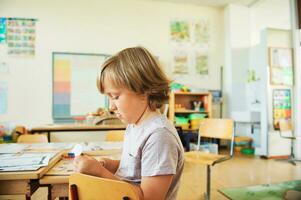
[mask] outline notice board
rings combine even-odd
[[[52,56],[53,76],[53,106],[52,110],[54,122],[59,122],[72,121],[76,117],[85,115],[90,112],[95,112],[100,107],[107,107],[108,103],[105,95],[99,93],[96,85],[97,75],[102,64],[110,56],[105,54],[70,53],[62,52],[53,52]]]

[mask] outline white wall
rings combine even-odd
[[[255,110],[259,108],[252,107],[247,88],[247,70],[260,68],[261,59],[254,56],[254,53],[257,57],[257,49],[260,43],[261,32],[266,28],[290,29],[290,13],[289,0],[260,0],[251,7],[247,7],[234,5],[230,5],[225,8],[225,47],[225,56],[226,54],[225,63],[225,93],[227,97],[226,105],[227,109],[226,116],[230,116],[232,111],[236,111]]]
[[[231,116],[231,113],[236,111],[240,112],[261,111],[266,110],[267,104],[261,96],[265,95],[267,86],[261,82],[267,78],[265,78],[267,66],[266,55],[262,47],[261,40],[262,31],[267,28],[290,29],[290,13],[289,0],[259,0],[251,7],[232,5],[227,6],[225,10],[225,56],[225,91],[224,93],[226,97],[225,102],[227,110],[224,116]],[[258,143],[254,146],[259,146],[263,145],[265,150],[258,153],[262,155],[267,154],[267,133],[262,135],[259,130],[252,134],[251,133],[251,128],[241,127],[237,129],[237,133],[242,133],[251,137]],[[262,80],[250,83],[247,83],[247,73],[248,69],[252,69],[256,71],[256,76]],[[268,122],[263,120],[262,126],[266,127]],[[261,105],[255,102],[257,100],[261,101]]]
[[[225,86],[225,93],[227,101],[227,116],[230,116],[231,112],[235,111],[244,110],[246,109],[246,88],[245,84],[246,80],[246,72],[248,68],[249,58],[250,36],[250,18],[249,14],[250,10],[249,8],[243,6],[229,5],[225,10],[225,20],[228,21],[226,29],[227,38],[225,47],[225,51],[228,59],[225,66],[225,80],[227,83]]]
[[[223,10],[219,8],[149,1],[129,0],[91,0],[87,1],[81,0],[73,1],[43,0],[45,1],[33,0],[22,1],[18,0],[0,0],[0,16],[7,17],[34,18],[38,19],[36,30],[36,54],[34,58],[26,58],[10,57],[6,55],[6,49],[0,45],[0,59],[7,63],[11,72],[7,75],[0,75],[0,80],[7,81],[9,85],[8,98],[8,114],[0,116],[0,121],[8,121],[29,126],[33,126],[52,122],[52,78],[51,53],[55,51],[89,53],[99,53],[112,54],[126,47],[137,45],[142,45],[151,50],[161,61],[166,70],[170,75],[171,46],[169,40],[169,23],[171,19],[185,19],[189,20],[208,19],[210,23],[210,37],[209,68],[210,72],[209,76],[183,76],[181,82],[188,83],[199,88],[219,89],[219,67],[224,64],[223,40]]]

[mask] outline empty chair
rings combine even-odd
[[[47,135],[43,134],[27,134],[23,135],[20,135],[17,139],[17,143],[48,143],[48,140]]]
[[[210,199],[211,175],[211,166],[222,162],[227,160],[231,158],[233,154],[234,132],[233,127],[234,129],[234,123],[232,119],[215,119],[209,118],[203,120],[200,125],[198,136],[198,144],[197,151],[191,151],[185,153],[185,161],[188,162],[198,164],[202,164],[207,166],[207,186],[205,196],[206,200]],[[218,154],[214,154],[203,152],[198,151],[199,149],[201,137],[221,139],[230,140],[231,142],[229,154],[225,155]]]
[[[73,173],[69,178],[69,197],[73,200],[100,200],[98,199],[107,200],[138,200],[139,198],[138,194],[134,186],[127,182],[119,181],[92,176],[78,173]]]
[[[105,141],[116,142],[122,142],[124,139],[124,132],[126,131],[122,130],[110,130],[112,131],[107,131],[105,138]]]
[[[296,165],[296,161],[298,161],[300,162],[301,160],[296,160],[294,154],[294,141],[297,139],[295,135],[294,134],[293,127],[291,121],[292,120],[280,120],[279,123],[279,127],[280,135],[282,138],[289,139],[291,144],[290,145],[290,154],[288,159],[284,159],[286,160],[290,163],[294,165]]]

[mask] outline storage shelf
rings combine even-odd
[[[185,110],[175,110],[175,113],[203,113],[208,114],[208,112],[204,111],[189,110],[188,110],[189,109]]]
[[[206,114],[206,117],[211,118],[212,116],[212,97],[211,93],[207,92],[172,92],[170,93],[169,104],[169,112],[168,110],[169,115],[168,115],[171,122],[174,123],[176,115],[178,115],[182,114],[186,115],[194,113],[199,114]],[[193,101],[200,102],[201,102],[201,106],[204,110],[203,111],[193,110],[193,107],[192,102],[195,102]]]

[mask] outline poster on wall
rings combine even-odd
[[[172,51],[172,62],[173,74],[199,75],[209,75],[209,59],[208,55],[209,49],[209,43],[210,39],[209,34],[209,20],[199,19],[201,20],[171,20],[170,25],[170,36]]]
[[[174,42],[189,42],[190,40],[190,27],[188,22],[183,20],[174,20],[170,22],[170,28],[171,40]]]
[[[6,41],[6,18],[0,18],[0,44],[3,43],[7,42]]]
[[[35,55],[35,51],[36,29],[36,20],[34,19],[11,18],[10,18],[6,18],[6,29],[7,35],[6,40],[8,48],[6,52],[10,55],[27,56],[33,56]]]
[[[188,52],[184,50],[175,50],[173,53],[173,64],[174,68],[173,69],[173,73],[178,74],[188,74],[189,63]]]
[[[292,67],[292,49],[290,48],[281,48],[271,47],[270,50],[270,66],[275,67],[284,67],[282,68],[288,67]]]
[[[279,130],[279,121],[282,120],[291,120],[292,113],[291,102],[291,93],[290,89],[274,89],[273,92],[273,125],[275,130]]]
[[[271,47],[270,49],[269,47],[269,52],[270,60],[269,58],[270,72],[270,83],[273,85],[281,85],[292,86],[293,84],[293,61],[292,49],[290,48],[281,48]]]
[[[195,68],[198,74],[203,75],[207,75],[209,70],[208,67],[208,55],[204,54],[206,53],[199,52],[195,52]]]
[[[7,102],[8,94],[8,86],[7,82],[0,82],[0,115],[3,115],[7,113],[7,107],[8,105],[7,106],[8,100]]]
[[[194,23],[193,24],[193,31],[194,45],[197,45],[203,48],[208,49],[209,41],[209,21],[207,20],[198,20]]]

